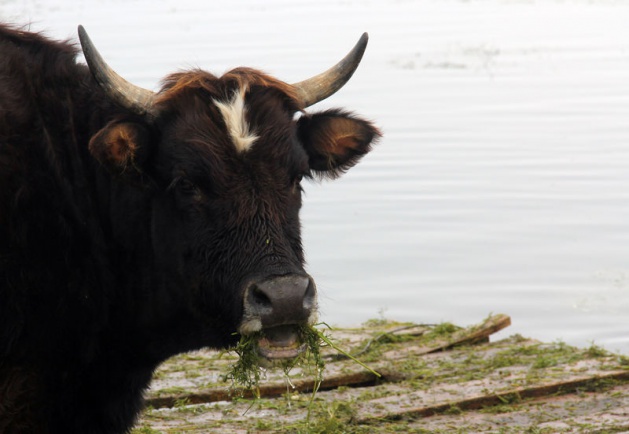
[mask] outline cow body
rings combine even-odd
[[[294,118],[304,105],[294,87],[255,70],[240,68],[218,77],[198,69],[168,76],[159,92],[151,97],[150,111],[131,110],[112,97],[90,68],[75,61],[76,49],[70,44],[51,41],[39,35],[0,26],[0,432],[75,433],[117,433],[129,430],[142,406],[142,394],[159,362],[177,353],[205,347],[226,348],[238,338],[233,332],[293,335],[295,327],[312,322],[316,315],[316,291],[312,278],[305,272],[299,220],[302,177],[336,177],[366,153],[378,132],[370,123],[337,110]],[[300,342],[292,342],[290,355]]]

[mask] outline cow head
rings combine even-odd
[[[159,92],[154,93],[129,84],[108,68],[80,27],[81,44],[93,75],[110,98],[129,110],[129,115],[111,122],[91,138],[90,147],[91,154],[117,177],[133,181],[149,179],[151,184],[150,215],[152,255],[154,263],[169,277],[170,285],[185,293],[187,313],[211,334],[222,333],[207,340],[206,345],[223,345],[233,339],[233,330],[245,335],[262,331],[265,337],[259,343],[259,354],[269,359],[293,358],[300,352],[299,327],[316,321],[317,293],[313,279],[305,272],[299,218],[302,196],[301,182],[303,178],[335,178],[351,167],[367,152],[379,133],[370,123],[340,110],[308,114],[304,109],[337,91],[355,71],[366,45],[366,34],[345,59],[323,74],[293,85],[282,82],[256,70],[239,68],[218,77],[199,69],[170,75]]]

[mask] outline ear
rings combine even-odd
[[[120,175],[138,174],[142,172],[141,167],[145,161],[148,153],[149,138],[150,134],[147,127],[139,123],[131,122],[122,122],[112,121],[91,138],[89,145],[89,150],[94,157],[113,174]]]
[[[371,123],[339,110],[328,110],[323,112],[302,116],[297,123],[298,136],[309,157],[309,163],[311,171],[320,176],[334,179],[340,176],[358,162],[360,158],[371,150],[371,145],[382,135]]]

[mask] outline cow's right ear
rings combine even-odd
[[[146,159],[150,137],[150,133],[147,127],[139,123],[131,122],[122,122],[112,121],[92,137],[89,143],[89,150],[94,157],[113,174],[118,175],[130,175],[142,173],[142,166]]]

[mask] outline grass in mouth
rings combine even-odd
[[[322,383],[325,364],[320,349],[325,346],[330,347],[354,361],[380,378],[380,374],[370,368],[336,345],[326,333],[315,326],[322,326],[331,329],[327,324],[322,323],[314,326],[302,326],[299,331],[301,340],[307,348],[301,355],[294,359],[279,362],[277,366],[283,370],[288,382],[290,383],[290,371],[296,366],[301,366],[305,371],[314,373],[313,399]],[[232,349],[238,356],[236,363],[232,365],[230,370],[224,377],[227,381],[231,381],[233,389],[240,388],[244,391],[251,391],[256,398],[260,398],[260,391],[259,384],[261,379],[264,362],[256,351],[257,341],[263,336],[262,332],[251,335],[242,336],[236,346]]]

